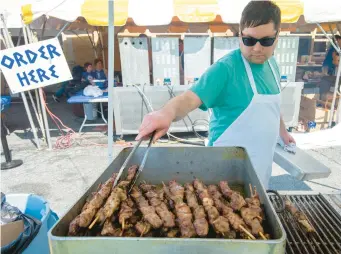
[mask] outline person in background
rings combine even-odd
[[[103,61],[100,59],[95,59],[94,63],[95,67],[94,74],[95,72],[95,79],[98,80],[105,81],[103,82],[96,82],[95,84],[101,89],[106,89],[108,84],[107,83],[107,74],[106,70],[103,69]]]
[[[100,80],[106,80],[107,78],[107,74],[105,70],[103,68],[103,61],[100,59],[95,59],[94,61],[95,71],[94,69],[95,75],[95,79]]]
[[[323,63],[323,70],[325,74],[331,75],[335,75],[335,70],[337,66],[335,64],[336,61],[335,60],[337,57],[337,53],[333,45],[330,45],[330,47],[326,55],[326,57]],[[335,38],[334,43],[339,45],[340,48],[341,46],[341,36],[339,35],[335,35]]]
[[[85,70],[82,74],[82,81],[87,81],[91,83],[93,86],[93,80],[96,79],[95,76],[95,72],[93,70],[93,65],[91,63],[87,62],[84,64],[84,68]]]
[[[334,45],[330,45],[330,47],[326,55],[326,57],[323,63],[323,73],[327,75],[321,79],[321,81],[319,85],[319,99],[323,101],[325,101],[330,100],[330,96],[331,88],[335,86],[336,78],[336,71],[337,73],[339,55],[338,53],[333,46]],[[339,35],[335,35],[334,43],[339,45],[340,48],[341,46],[341,36]]]
[[[75,86],[75,84],[80,83],[82,78],[82,74],[84,71],[84,67],[80,65],[77,65],[72,68],[72,75],[73,79],[71,80],[62,82],[60,87],[52,96],[52,97],[54,100],[54,101],[59,103],[61,98],[65,95],[68,99],[70,97],[70,93],[69,92],[73,90]]]

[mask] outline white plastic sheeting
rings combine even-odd
[[[173,0],[143,0],[145,1],[137,0],[129,0],[128,5],[128,12],[130,17],[133,17],[134,23],[139,26],[149,26],[162,25],[166,25],[170,23],[174,15]]]
[[[305,21],[308,23],[324,23],[337,22],[341,22],[341,1],[339,0],[325,0],[321,1],[313,0],[303,0],[304,4],[304,13]]]

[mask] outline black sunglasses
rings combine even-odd
[[[254,38],[249,36],[243,36],[242,34],[242,40],[244,45],[250,47],[255,46],[258,41],[262,46],[267,47],[269,47],[273,45],[276,39],[277,35],[277,32],[275,36],[276,37],[267,37],[259,39]]]

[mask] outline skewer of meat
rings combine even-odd
[[[94,220],[91,224],[89,228],[91,229],[97,222],[103,223],[105,219],[109,219],[114,213],[116,211],[119,209],[121,202],[127,199],[127,189],[134,177],[138,168],[138,166],[134,165],[134,166],[129,167],[127,176],[125,180],[121,181],[114,187],[104,205],[103,208],[98,211]]]
[[[195,190],[203,205],[208,216],[209,221],[210,223],[213,227],[216,233],[219,234],[223,235],[224,237],[228,235],[230,231],[230,226],[227,218],[220,216],[218,209],[214,206],[214,202],[212,198],[208,192],[207,188],[199,179],[195,179],[193,183]]]
[[[145,198],[142,194],[138,187],[134,186],[131,191],[131,196],[135,201],[139,209],[143,215],[144,220],[151,224],[154,229],[160,228],[163,224],[162,221],[158,215],[157,215],[154,207],[149,205],[148,201]]]
[[[203,237],[207,236],[209,230],[209,226],[207,221],[205,212],[204,207],[198,204],[198,202],[193,185],[189,183],[187,183],[186,185],[185,183],[185,188],[186,200],[188,205],[192,210],[195,219],[194,220],[193,224],[198,235],[199,236]]]
[[[103,236],[110,236],[117,237],[121,236],[122,232],[123,231],[119,228],[114,226],[112,220],[108,219],[106,219],[102,229],[101,234]]]
[[[78,233],[81,227],[79,226],[80,218],[80,214],[73,219],[69,225],[68,237],[69,236],[77,236]],[[86,200],[86,201],[83,207],[82,208],[81,212],[85,211],[87,208],[90,202],[94,197],[97,192],[98,192],[102,185],[101,183],[100,183],[95,192],[91,193]]]
[[[131,220],[134,225],[135,225],[135,229],[140,236],[140,237],[147,236],[148,236],[150,232],[152,229],[152,225],[137,215],[133,216],[132,216]],[[147,184],[145,182],[141,184],[140,185],[140,189],[141,187],[142,191],[146,192],[150,190],[155,189],[156,187],[155,185]]]
[[[75,219],[73,219],[69,225],[68,236],[77,236],[78,232],[79,233],[80,228],[79,224],[80,216],[79,214]]]
[[[235,191],[231,190],[229,186],[227,181],[220,181],[219,185],[222,193],[224,196],[230,200],[230,204],[231,208],[235,211],[239,211],[242,207],[246,205],[246,203],[244,199],[241,194]]]
[[[215,205],[220,213],[222,213],[223,216],[228,219],[230,224],[234,231],[241,232],[241,233],[246,231],[249,232],[249,231],[244,221],[237,213],[233,212],[233,210],[229,205],[223,198],[223,196],[219,189],[216,185],[209,185],[208,188],[209,193],[211,196],[213,200]]]
[[[285,202],[285,206],[286,210],[290,212],[290,213],[295,219],[303,230],[304,232],[309,233],[315,233],[316,231],[309,221],[309,220],[305,214],[297,209],[297,207],[288,199],[286,199]]]
[[[252,234],[256,236],[258,235],[265,240],[266,240],[265,236],[264,235],[264,230],[261,224],[262,219],[261,215],[262,211],[260,205],[259,194],[258,196],[256,189],[254,194],[251,185],[250,186],[250,190],[251,198],[247,198],[246,200],[247,206],[241,208],[241,215],[245,222],[251,229]]]
[[[144,195],[148,198],[150,205],[154,207],[156,212],[159,216],[163,222],[163,226],[166,228],[171,228],[175,227],[175,218],[174,214],[170,211],[169,211],[167,206],[163,201],[163,195],[164,193],[162,188],[158,188],[154,187],[150,188],[146,188],[146,185],[142,185],[141,188],[144,192]]]
[[[82,227],[88,227],[91,222],[91,221],[97,212],[109,195],[110,193],[117,174],[113,174],[101,187],[99,191],[96,193],[87,206],[85,210],[81,212],[79,220],[79,226]]]
[[[136,231],[140,234],[140,238],[141,237],[148,234],[152,229],[152,225],[149,223],[145,221],[141,221],[143,220],[139,221],[135,224],[135,227]]]
[[[192,222],[193,216],[190,208],[184,201],[184,188],[174,180],[169,182],[169,186],[166,186],[163,182],[163,188],[166,195],[169,199],[173,200],[174,204],[174,208],[177,218],[177,223],[181,233],[182,238],[190,238],[195,236],[196,232],[194,226]]]
[[[94,197],[97,192],[99,191],[102,186],[102,183],[100,183],[97,188],[96,191],[91,193],[86,200],[86,201],[81,211],[87,210],[86,209],[88,206],[90,202]]]
[[[254,208],[246,208],[244,207],[248,204],[247,203],[244,199],[241,194],[231,189],[230,188],[227,181],[220,181],[219,186],[222,192],[223,196],[224,196],[230,200],[230,204],[232,209],[235,211],[241,211],[241,215],[246,225],[250,226],[252,235],[251,235],[248,230],[244,227],[246,226],[240,225],[239,228],[243,230],[251,239],[255,240],[255,238],[253,235],[257,235],[260,233],[263,234],[264,231],[262,227],[258,218],[257,217],[253,217],[254,211],[260,209],[260,212],[261,211],[260,207]],[[231,219],[239,221],[239,217],[238,219],[237,216],[230,214]]]
[[[122,228],[122,234],[126,229],[133,228],[140,219],[140,218],[136,213],[138,210],[134,202],[131,198],[132,197],[128,197],[128,199],[122,202],[121,205],[120,210],[118,214],[119,222],[121,224]]]

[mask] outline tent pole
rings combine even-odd
[[[336,98],[338,91],[339,87],[338,86],[340,81],[341,71],[341,61],[339,61],[338,70],[337,70],[335,86],[333,99],[331,107],[332,111],[331,110],[331,115],[334,110],[333,110],[335,106]],[[336,121],[338,123],[340,123],[341,119],[341,98],[340,96],[338,105],[337,110],[335,113],[337,114]],[[331,127],[333,117],[332,119],[332,115],[329,121],[329,127]]]
[[[104,69],[106,69],[106,65],[105,56],[103,42],[103,36],[101,30],[100,32],[97,26],[97,31],[99,39],[101,50],[102,57],[103,61],[103,65]]]
[[[66,22],[64,26],[62,28],[58,33],[55,38],[58,38],[65,30],[70,24],[70,22]]]
[[[341,60],[339,63],[338,71],[337,71],[335,84],[333,98],[331,106],[330,116],[329,118],[328,127],[331,128],[332,126],[333,119],[337,93],[338,91],[340,78],[341,72]],[[325,35],[335,49],[340,55],[341,53],[340,47],[336,44],[334,42],[327,34],[320,24],[317,23],[317,25]],[[339,113],[338,113],[340,116],[340,108],[338,108]],[[339,104],[340,106],[340,103]]]
[[[36,98],[36,102],[37,104],[36,106],[32,96],[31,91],[28,91],[32,106],[36,115],[37,120],[39,125],[44,139],[46,140],[46,137],[43,122],[40,105],[39,106],[39,101],[40,101],[37,93],[37,89],[35,89]],[[29,31],[27,31],[26,26],[22,20],[22,27],[24,40],[25,44],[29,44],[29,34],[28,36]]]
[[[43,89],[41,88],[37,88],[39,89],[39,93],[41,108],[44,125],[45,125],[46,139],[48,147],[48,149],[52,150],[52,146],[50,134],[50,131],[47,117],[45,105],[46,104],[43,93]],[[31,43],[35,42],[33,40],[32,32],[31,34],[31,29],[27,26],[26,26],[29,42]]]
[[[114,81],[114,42],[115,44],[114,37],[114,4],[113,0],[109,0],[108,3],[108,59],[108,159],[109,165],[113,160],[113,117],[114,119],[113,112],[113,103]]]
[[[41,148],[37,132],[37,130],[33,121],[31,113],[27,100],[26,96],[24,92],[20,92],[21,95],[28,118],[32,131],[36,144],[38,150],[42,149]],[[2,14],[1,15],[1,19],[3,23],[3,28],[2,30],[4,38],[6,45],[7,43],[6,48],[10,48],[14,47],[13,41],[11,39],[6,25],[5,20]]]

